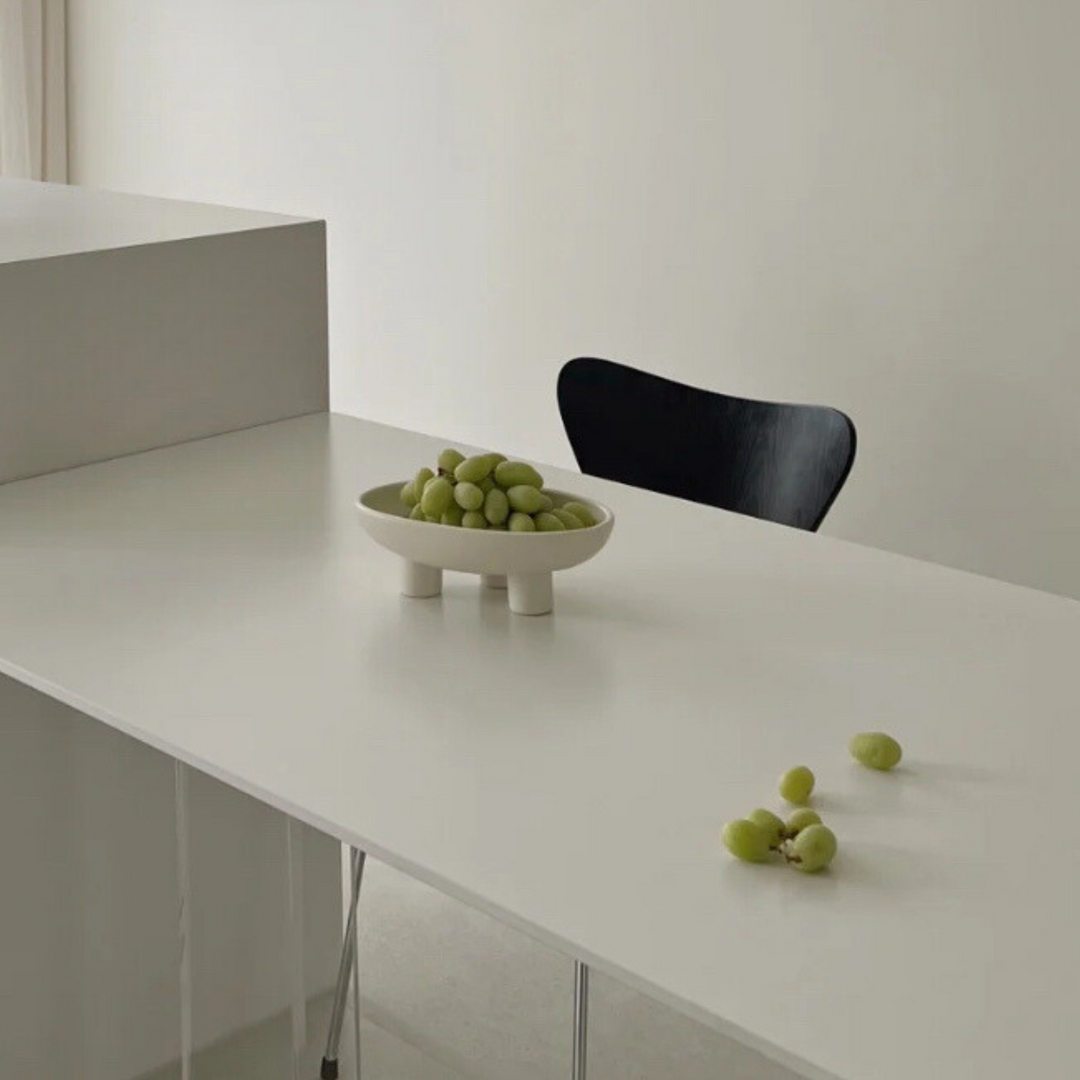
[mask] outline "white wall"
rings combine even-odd
[[[1080,596],[1080,309],[1073,297],[1080,255],[1080,140],[1074,138],[1080,8],[1073,0],[811,0],[227,0],[70,0],[72,171],[80,183],[326,216],[330,235],[332,392],[335,408],[567,463],[570,459],[553,400],[558,365],[576,354],[609,355],[733,393],[837,404],[855,417],[861,440],[857,469],[825,528],[838,535]]]

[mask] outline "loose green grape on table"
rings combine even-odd
[[[765,862],[769,857],[770,851],[769,834],[765,828],[750,819],[746,818],[732,821],[725,824],[721,834],[724,845],[738,859],[751,862]]]
[[[788,802],[797,805],[805,805],[808,801],[814,788],[815,780],[814,774],[808,767],[801,765],[788,770],[780,779],[778,787],[780,795]]]
[[[902,748],[894,738],[882,732],[867,732],[854,735],[849,743],[849,750],[853,758],[865,766],[881,771],[887,771],[898,765],[902,758]]]

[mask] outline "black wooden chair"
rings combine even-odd
[[[833,408],[752,401],[696,388],[606,360],[580,357],[564,365],[558,378],[558,401],[563,423],[580,468],[586,473],[810,531],[816,530],[848,477],[855,455],[856,431],[847,415]]]

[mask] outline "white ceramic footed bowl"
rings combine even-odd
[[[607,541],[615,524],[612,511],[596,501],[545,488],[558,507],[569,501],[583,502],[592,511],[596,524],[581,529],[551,532],[518,533],[500,530],[470,529],[412,520],[399,498],[404,481],[372,488],[361,495],[357,503],[362,526],[374,540],[405,560],[402,591],[408,596],[426,597],[440,594],[443,569],[481,574],[489,587],[508,587],[511,610],[521,614],[544,614],[552,610],[552,572],[578,565],[595,555]]]

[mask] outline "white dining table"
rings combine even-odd
[[[395,560],[361,531],[356,494],[430,463],[446,441],[344,416],[313,415],[0,486],[0,671],[282,810],[723,1032],[812,1080],[1060,1080],[1077,1074],[1072,1028],[1080,1002],[1079,859],[1071,830],[1080,819],[1080,603],[560,470],[542,469],[550,484],[602,501],[617,515],[611,542],[593,561],[556,576],[554,614],[535,618],[510,614],[503,594],[449,573],[440,598],[401,597]],[[833,867],[818,876],[732,860],[719,846],[720,825],[758,805],[778,809],[777,776],[800,762],[818,774],[814,804],[840,838]],[[855,731],[887,729],[906,749],[902,767],[883,775],[854,764],[845,747]]]

